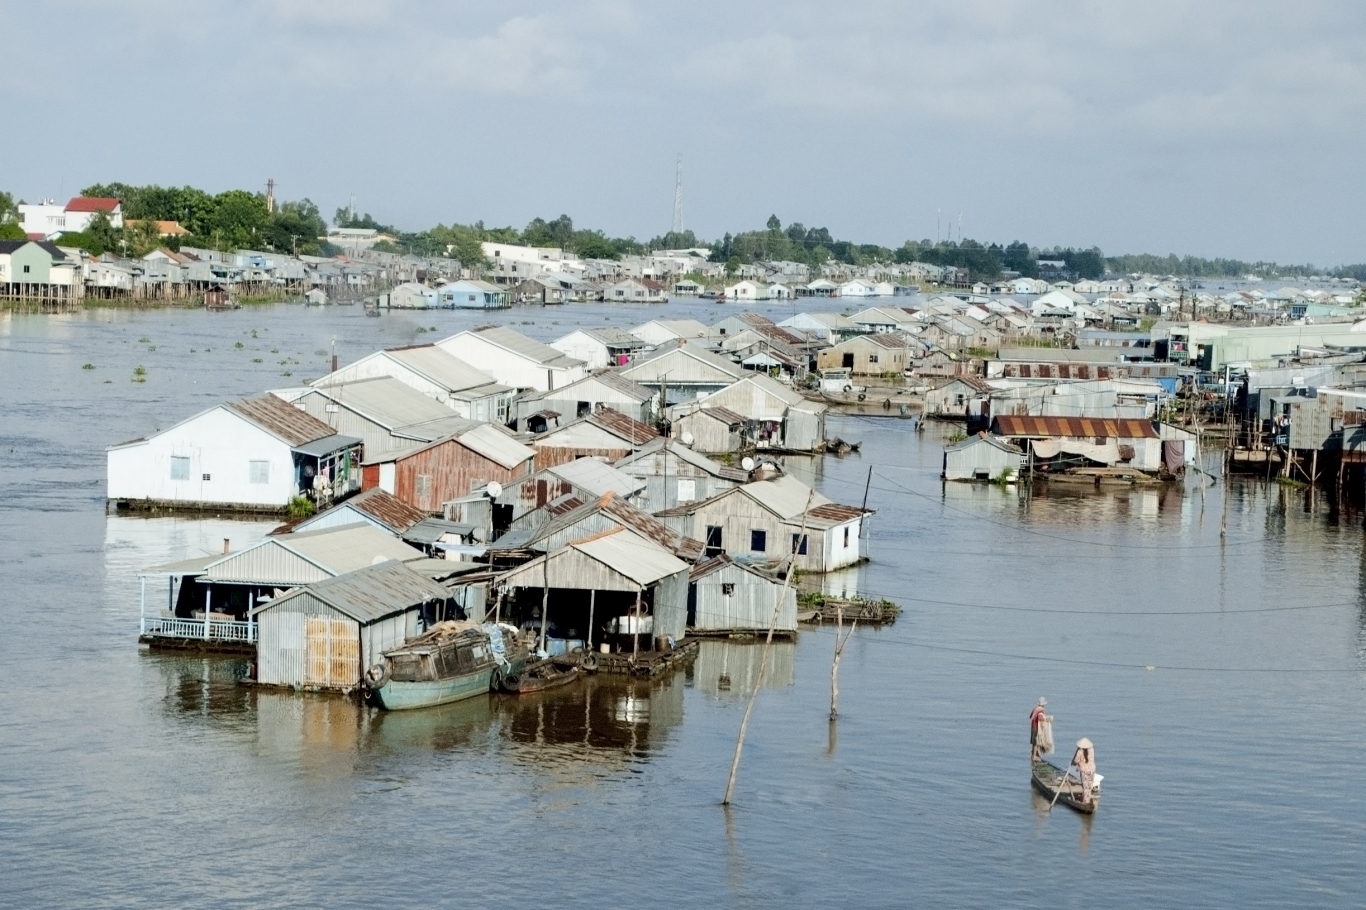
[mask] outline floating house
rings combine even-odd
[[[694,341],[707,339],[709,332],[707,326],[695,320],[684,319],[680,320],[653,320],[631,329],[630,333],[650,345],[658,346],[679,340]]]
[[[817,367],[822,370],[840,368],[849,369],[853,375],[870,376],[891,373],[900,374],[912,368],[913,357],[923,346],[915,344],[899,333],[856,335],[819,352],[817,356]]]
[[[610,408],[602,407],[585,417],[576,419],[531,438],[529,445],[535,450],[537,466],[547,468],[585,457],[597,457],[614,463],[659,436],[655,429]]]
[[[459,416],[475,420],[506,423],[511,419],[512,402],[516,399],[516,389],[496,383],[490,375],[460,360],[433,344],[424,344],[386,349],[366,356],[311,383],[315,387],[333,387],[371,378],[390,377],[448,407]]]
[[[256,682],[262,685],[291,687],[297,689],[351,691],[359,686],[366,669],[379,661],[385,651],[397,647],[429,625],[447,618],[461,618],[447,588],[393,560],[369,567],[299,587],[254,608],[250,613],[258,629]]]
[[[791,635],[797,630],[797,591],[789,585],[785,587],[783,581],[746,564],[737,562],[721,553],[694,567],[689,574],[687,625],[690,634],[765,633],[772,623],[776,633]]]
[[[213,647],[224,644],[253,644],[256,639],[255,621],[249,614],[254,607],[285,593],[288,589],[341,575],[387,560],[409,563],[426,559],[423,552],[368,524],[357,524],[302,533],[271,536],[246,549],[187,560],[142,571],[141,642],[164,647]],[[148,613],[147,581],[164,577],[167,582],[166,611]],[[451,573],[459,571],[459,563],[444,563]]]
[[[441,545],[472,543],[474,525],[447,521],[432,517],[376,486],[332,507],[300,521],[288,523],[271,534],[297,533],[341,527],[348,524],[367,523],[433,556],[440,556]]]
[[[721,493],[708,500],[685,504],[657,513],[657,517],[676,530],[704,542],[707,557],[725,553],[737,559],[754,562],[780,563],[796,553],[795,565],[804,572],[824,573],[861,562],[859,537],[863,517],[873,511],[836,504],[794,478],[787,476],[778,479],[752,482]],[[805,524],[806,538],[800,533]]]
[[[443,308],[478,309],[501,309],[509,306],[509,295],[505,289],[481,280],[459,280],[439,287],[436,291],[436,305]]]
[[[513,388],[546,391],[573,383],[587,375],[586,363],[504,326],[486,326],[461,332],[436,343],[440,348],[494,377],[496,382]]]
[[[656,416],[657,393],[615,372],[603,370],[594,373],[572,384],[546,392],[525,396],[517,402],[517,427],[533,433],[541,433],[575,419],[588,416],[605,407],[626,415],[644,424],[652,424]]]
[[[590,328],[573,331],[552,342],[550,346],[568,356],[585,362],[588,368],[595,370],[610,366],[617,367],[626,365],[633,357],[649,348],[646,342],[625,330],[613,328]]]
[[[943,478],[947,480],[984,482],[1002,478],[1017,478],[1025,469],[1025,452],[1018,447],[985,432],[980,432],[963,441],[947,447],[944,454]]]
[[[673,422],[672,433],[682,440],[691,440],[690,445],[700,452],[715,454],[733,453],[754,446],[757,422],[727,408],[716,406],[699,408],[681,416]]]
[[[695,344],[679,340],[663,345],[653,352],[635,360],[621,371],[623,378],[661,392],[661,406],[668,401],[684,401],[718,391],[743,378],[748,373],[742,367]]]
[[[1062,470],[1068,467],[1104,466],[1126,466],[1149,472],[1157,472],[1162,466],[1163,441],[1151,421],[1146,419],[999,415],[993,418],[991,430],[994,435],[1031,454],[1031,463],[1035,470]]]
[[[675,436],[671,438],[657,438],[645,444],[637,451],[616,462],[615,467],[621,472],[644,480],[647,484],[642,508],[654,512],[678,505],[705,499],[748,482],[750,478],[747,471],[722,464],[685,445]]]
[[[336,430],[363,439],[365,460],[373,463],[386,455],[438,440],[481,424],[458,415],[450,408],[396,379],[381,376],[372,378],[311,388],[294,398],[293,404]]]
[[[345,435],[274,396],[267,395],[219,404],[156,434],[109,447],[107,498],[119,508],[172,507],[202,509],[283,512],[292,498],[302,495],[323,504],[359,489],[360,437]]]
[[[437,440],[402,451],[388,453],[365,462],[363,468],[363,489],[380,488],[425,513],[441,511],[444,503],[486,488],[490,482],[506,484],[531,476],[535,452],[491,424],[478,424]]]
[[[494,505],[506,508],[502,516],[504,526],[514,523],[521,517],[565,496],[577,497],[580,502],[595,501],[608,494],[621,500],[629,502],[643,493],[647,485],[644,480],[624,473],[596,458],[581,458],[541,470],[523,480],[503,485],[501,492],[493,497]]]
[[[825,440],[825,418],[828,408],[824,403],[808,400],[802,394],[766,376],[751,373],[723,389],[674,407],[670,412],[675,423],[691,411],[707,408],[722,408],[745,417],[754,422],[753,444],[759,448],[782,449],[797,452],[811,452],[823,448]]]
[[[538,630],[545,609],[546,647],[553,654],[582,647],[588,650],[648,651],[659,638],[683,640],[686,630],[689,565],[655,543],[623,527],[618,528],[570,542],[562,548],[539,557],[499,577],[497,586],[506,593],[501,615],[527,630]]]

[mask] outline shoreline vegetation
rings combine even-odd
[[[613,260],[665,250],[707,249],[710,262],[724,264],[729,275],[744,265],[764,261],[801,263],[816,269],[829,262],[857,266],[920,263],[968,270],[974,280],[993,281],[1010,272],[1029,278],[1097,279],[1106,274],[1155,274],[1195,279],[1282,278],[1324,277],[1366,279],[1366,263],[1325,269],[1313,265],[1141,253],[1107,257],[1100,248],[1044,247],[1017,240],[1005,243],[953,237],[952,225],[946,238],[907,240],[897,248],[836,238],[828,229],[792,222],[784,226],[776,214],[769,217],[764,229],[724,233],[718,240],[705,241],[691,230],[671,231],[646,241],[578,227],[567,214],[551,220],[536,217],[522,229],[486,226],[483,222],[442,224],[420,231],[406,231],[343,207],[334,213],[333,227],[374,230],[383,236],[374,251],[455,260],[475,272],[490,267],[480,244],[493,242],[557,248],[583,259]],[[100,211],[81,232],[64,234],[59,242],[97,256],[109,251],[136,258],[163,247],[175,250],[183,245],[225,252],[248,249],[296,255],[335,256],[344,251],[327,241],[328,225],[312,200],[279,201],[263,193],[233,189],[214,195],[193,187],[137,186],[115,182],[86,187],[80,195],[120,199],[124,226],[117,227]],[[14,195],[0,191],[0,239],[25,240]],[[184,233],[170,236],[159,233],[158,224],[175,223]]]

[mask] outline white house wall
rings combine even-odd
[[[495,345],[473,334],[459,334],[437,343],[439,347],[493,377],[500,384],[516,388],[533,388],[539,391],[547,391],[567,385],[584,377],[586,373],[584,367],[551,368]]]
[[[140,443],[108,451],[108,498],[186,503],[200,503],[283,508],[297,491],[292,451],[288,445],[226,409],[217,408]],[[251,482],[251,461],[266,461],[269,479],[264,483]],[[188,479],[172,480],[172,458],[188,458]]]

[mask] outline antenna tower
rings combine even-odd
[[[683,212],[682,207],[683,195],[683,184],[682,157],[680,152],[677,157],[675,194],[673,211],[672,232],[681,234],[683,227]]]
[[[275,201],[274,197],[275,183],[273,178],[268,178],[266,186],[266,202],[268,213],[274,214],[275,210]]]

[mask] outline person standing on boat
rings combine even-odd
[[[1095,782],[1096,768],[1093,743],[1087,738],[1082,738],[1078,742],[1071,764],[1078,769],[1082,790],[1082,802],[1090,802]]]
[[[1039,731],[1040,725],[1044,720],[1047,703],[1046,698],[1040,697],[1030,716],[1030,723],[1031,761],[1037,763],[1040,759]]]

